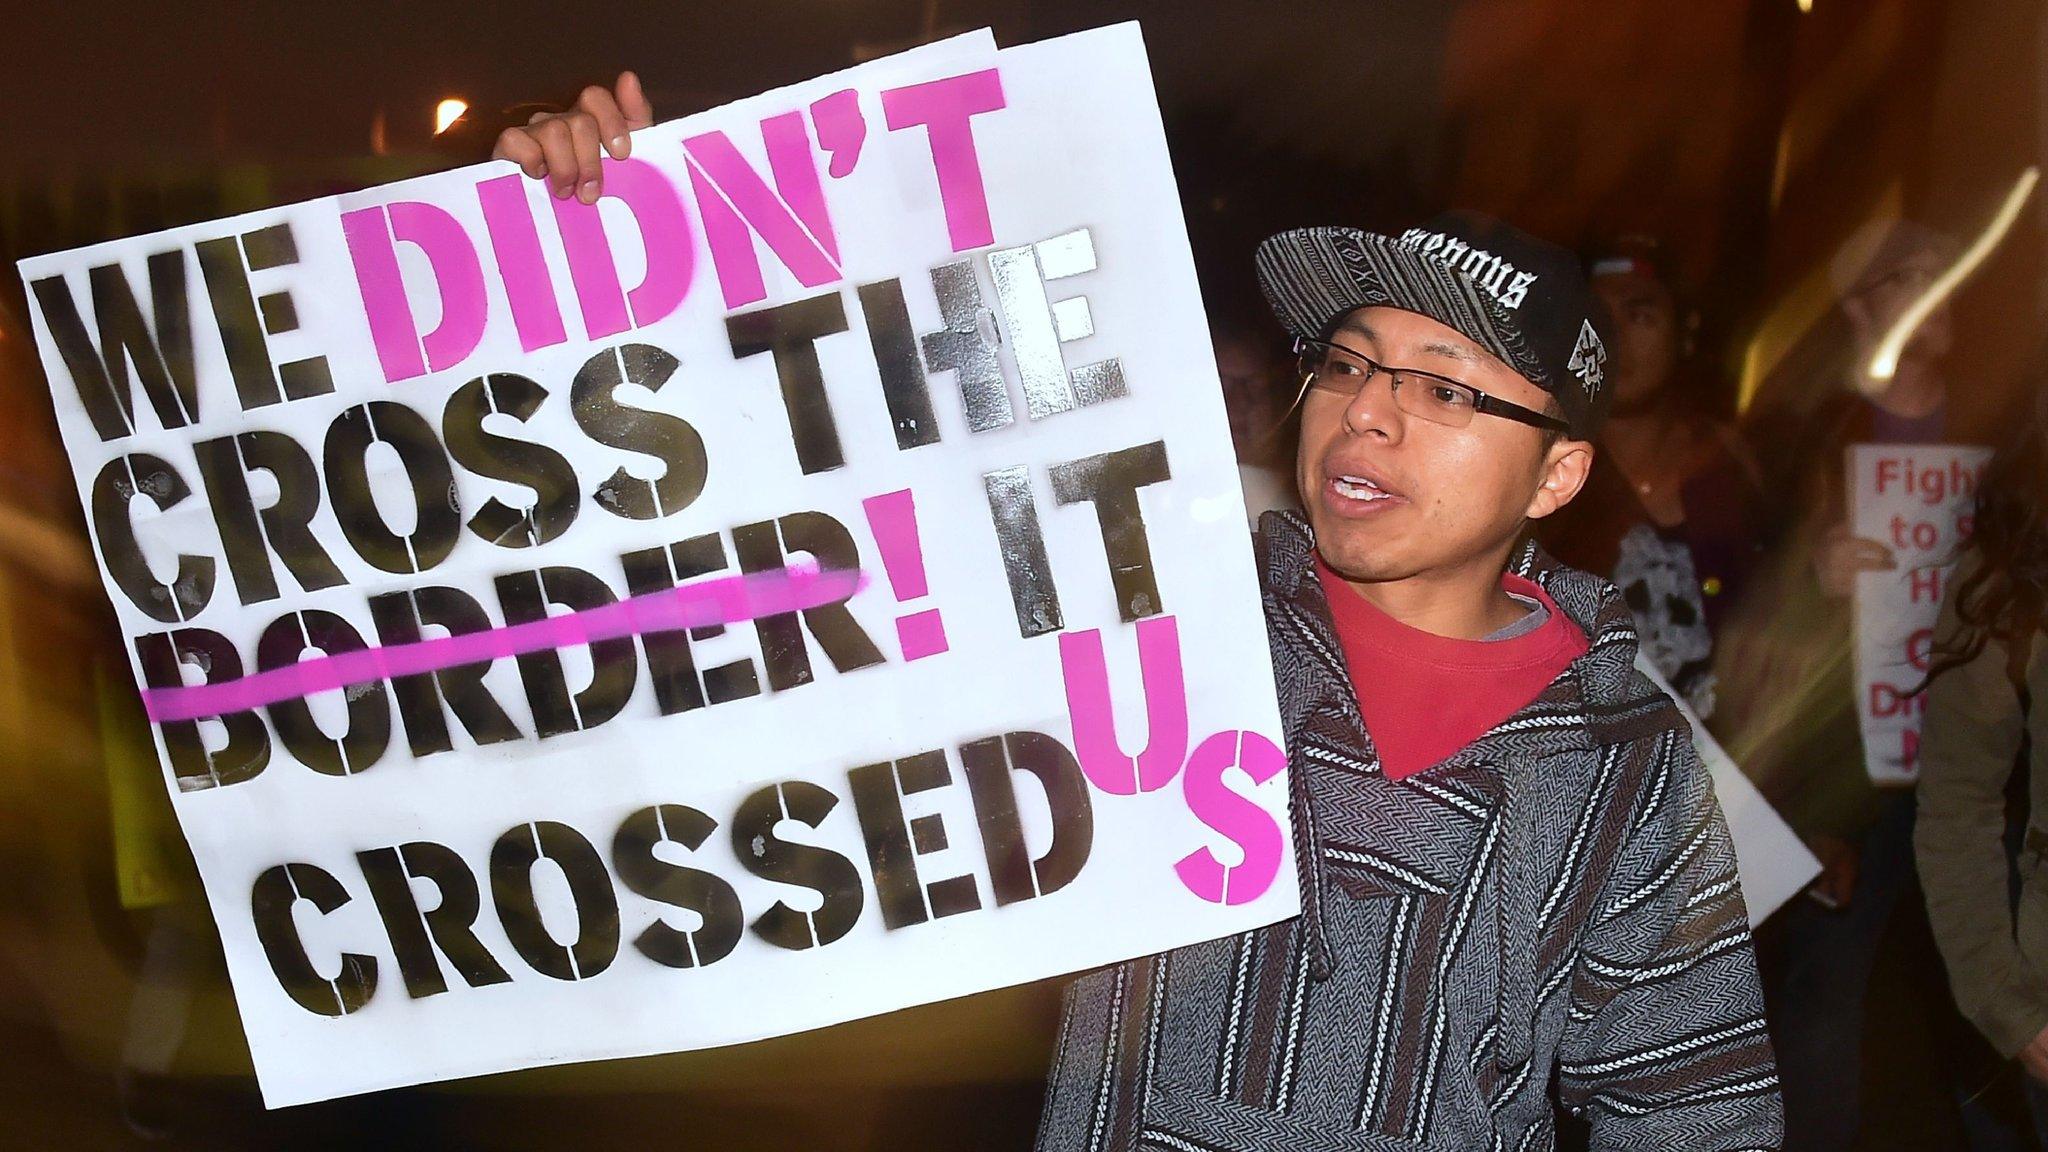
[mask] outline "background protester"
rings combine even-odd
[[[1863,839],[1882,807],[1869,782],[1854,708],[1851,602],[1856,572],[1888,570],[1894,561],[1883,541],[1857,538],[1850,530],[1844,451],[1853,444],[1943,442],[1951,438],[1947,377],[1942,363],[1952,343],[1952,318],[1944,308],[1922,322],[1889,382],[1870,382],[1863,372],[1879,340],[1954,254],[1954,242],[1921,225],[1903,221],[1836,254],[1828,269],[1838,297],[1831,339],[1768,384],[1743,425],[1773,499],[1771,520],[1762,527],[1771,551],[1757,574],[1758,589],[1732,624],[1718,663],[1732,674],[1717,727],[1730,751],[1809,841],[1826,868],[1814,895],[1832,909],[1856,902]],[[1878,901],[1888,906],[1900,876],[1880,883]],[[1896,814],[1911,803],[1903,792],[1890,805]]]
[[[1958,1006],[2001,1056],[2018,1059],[2040,1139],[2048,1142],[2048,882],[2042,873],[2048,842],[2048,728],[2041,703],[2048,695],[2048,660],[2039,636],[2048,617],[2048,373],[2037,373],[2031,409],[1994,456],[1977,499],[1975,534],[1947,589],[1927,698],[1915,843],[1927,907]],[[2016,887],[2016,901],[2001,898]]]
[[[1786,369],[1819,374],[1772,381],[1744,427],[1757,452],[1766,490],[1778,496],[1774,520],[1763,527],[1770,552],[1722,637],[1716,670],[1724,687],[1715,723],[1731,753],[1811,847],[1824,866],[1808,897],[1783,911],[1759,939],[1760,961],[1782,1063],[1789,1146],[1825,1151],[1852,1146],[1874,1084],[1944,1082],[1954,1067],[1938,1066],[1926,1045],[1866,1045],[1880,952],[1925,936],[1912,858],[1914,799],[1911,787],[1875,788],[1869,776],[1856,705],[1853,594],[1857,572],[1890,570],[1895,562],[1886,544],[1852,533],[1845,454],[1852,445],[1968,442],[1983,434],[1966,405],[1953,405],[1946,365],[1955,327],[1948,309],[1937,309],[1917,328],[1890,380],[1874,380],[1866,372],[1879,341],[1957,255],[1956,243],[1928,227],[1902,220],[1852,240],[1828,265],[1838,309],[1831,345]],[[1907,963],[1884,966],[1907,984],[1887,995],[1909,999],[1917,1012],[1948,1000],[1938,978]],[[1903,1016],[1895,1011],[1874,1020],[1887,1029]],[[1937,1092],[1938,1108],[1953,1109],[1953,1100]],[[1936,1124],[1950,1130],[1961,1123],[1951,1115]]]
[[[1754,527],[1762,488],[1754,462],[1725,414],[1726,392],[1712,377],[1715,361],[1699,350],[1701,315],[1682,290],[1667,250],[1652,236],[1626,235],[1593,250],[1586,263],[1590,282],[1610,313],[1615,339],[1607,374],[1614,404],[1600,438],[1600,459],[1579,499],[1537,527],[1541,543],[1564,562],[1612,578],[1634,614],[1643,652],[1703,720],[1714,713],[1713,635],[1729,604],[1736,602],[1761,541]]]
[[[1211,333],[1233,445],[1236,450],[1248,518],[1254,523],[1266,511],[1299,507],[1292,472],[1292,453],[1298,426],[1291,401],[1297,390],[1291,377],[1291,362],[1279,354],[1285,349],[1271,325],[1256,325],[1239,319],[1219,317],[1213,321]]]

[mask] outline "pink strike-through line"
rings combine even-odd
[[[845,601],[867,584],[866,574],[856,570],[821,570],[813,566],[793,566],[783,570],[702,581],[585,610],[472,633],[328,655],[218,683],[144,689],[145,714],[155,723],[214,717],[349,686],[592,642],[650,633],[738,623]]]

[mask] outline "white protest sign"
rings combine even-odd
[[[1867,770],[1872,781],[1881,785],[1910,785],[1919,779],[1918,748],[1925,696],[1914,692],[1929,671],[1934,628],[1954,560],[1970,534],[1973,500],[1990,454],[1989,448],[1920,443],[1916,445],[1851,445],[1846,451],[1853,534],[1885,544],[1896,562],[1890,571],[1858,573],[1855,588],[1855,637],[1856,701]]]
[[[266,1101],[272,1106],[496,1070],[743,1042],[1086,968],[1273,923],[1298,911],[1281,739],[1258,587],[1219,387],[1143,46],[1131,24],[998,53],[983,32],[639,132],[595,207],[558,199],[502,162],[24,262],[36,334],[103,570],[216,920]]]
[[[1820,863],[1706,728],[1685,700],[1639,650],[1634,666],[1671,699],[1691,727],[1697,754],[1708,771],[1735,850],[1739,877],[1751,926],[1757,926],[1814,880],[1821,871]]]

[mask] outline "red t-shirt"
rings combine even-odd
[[[1382,769],[1389,778],[1399,780],[1440,764],[1531,702],[1589,647],[1584,633],[1535,582],[1504,573],[1501,586],[1508,592],[1543,605],[1549,618],[1525,633],[1502,639],[1467,640],[1438,636],[1400,623],[1362,596],[1317,558],[1316,562],[1365,726],[1379,753]]]

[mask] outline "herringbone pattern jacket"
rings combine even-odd
[[[1268,514],[1261,526],[1264,597],[1287,737],[1304,914],[1285,923],[1098,971],[1071,986],[1039,1135],[1040,1152],[1275,1150],[1549,1149],[1555,1144],[1551,1092],[1590,1121],[1595,1149],[1713,1150],[1777,1148],[1783,1128],[1777,1082],[1730,838],[1681,716],[1632,666],[1636,646],[1628,609],[1609,584],[1526,549],[1516,564],[1586,630],[1592,648],[1531,704],[1439,767],[1397,783],[1379,772],[1312,564],[1309,526],[1294,514]]]

